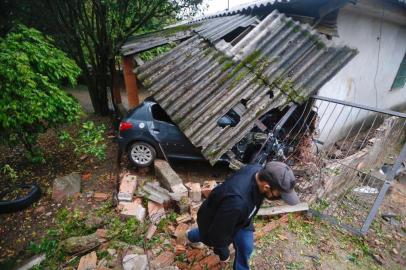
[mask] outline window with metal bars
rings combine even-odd
[[[391,88],[392,90],[397,89],[403,88],[405,86],[406,82],[406,53],[401,63],[394,81]]]

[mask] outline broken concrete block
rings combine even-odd
[[[160,220],[164,217],[165,217],[165,210],[162,204],[160,204],[150,201],[148,201],[148,214],[150,221],[154,224],[158,224]]]
[[[204,182],[202,187],[201,190],[202,193],[205,198],[209,198],[208,197],[211,192],[217,185],[216,181],[212,180],[210,181],[206,181]]]
[[[171,198],[169,195],[169,191],[159,186],[154,183],[148,182],[142,187],[142,191],[138,192],[141,193],[139,194],[146,197],[150,200],[160,204],[164,204],[170,202]]]
[[[142,206],[142,202],[140,198],[136,198],[133,202],[121,202],[119,203],[119,207],[121,210],[121,215],[128,217],[135,217],[138,221],[143,222],[145,218],[146,214],[146,209]]]
[[[189,212],[190,208],[190,203],[191,203],[189,198],[187,197],[183,197],[178,201],[176,203],[177,209],[176,209],[179,213],[180,214],[184,214]]]
[[[68,175],[61,177],[55,179],[53,183],[53,189],[52,196],[53,200],[57,201],[61,201],[67,198],[68,197],[80,192],[81,184],[81,176],[77,173],[75,172]]]
[[[92,252],[81,257],[77,270],[92,270],[96,269],[97,263],[97,256],[95,251]]]
[[[85,236],[71,237],[63,241],[62,244],[63,249],[69,254],[77,253],[86,250],[93,248],[100,244],[102,241],[103,243],[102,239],[100,239],[96,233],[91,234]]]
[[[40,254],[42,255],[37,255],[31,258],[27,261],[24,262],[23,265],[16,268],[18,270],[28,270],[33,268],[36,266],[40,265],[46,258],[46,254]]]
[[[162,269],[160,268],[168,267],[173,263],[175,258],[175,254],[171,252],[167,251],[165,251],[162,253],[151,262],[151,265],[155,268]]]
[[[93,214],[89,214],[86,218],[84,222],[85,227],[88,229],[92,229],[99,228],[104,225],[104,220],[100,217],[97,216]]]
[[[189,198],[190,198],[195,202],[200,202],[201,200],[201,187],[199,183],[192,183],[190,182],[185,184],[185,185],[189,190]]]
[[[146,239],[150,240],[153,236],[157,229],[157,226],[153,224],[150,224],[147,230],[146,235]]]
[[[146,255],[131,254],[127,254],[129,255],[124,256],[123,261],[123,269],[126,270],[147,270],[148,268],[148,260]]]
[[[120,201],[124,201],[131,202],[137,185],[137,180],[136,176],[128,173],[123,176],[123,177],[121,181],[118,196],[118,200]]]
[[[181,179],[165,160],[161,160],[157,159],[154,163],[155,173],[162,186],[172,192],[182,194],[187,197],[187,190],[185,186],[184,187],[183,182]]]

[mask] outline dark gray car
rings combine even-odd
[[[204,158],[200,153],[172,121],[166,113],[156,102],[151,99],[147,99],[137,107],[130,111],[120,124],[119,131],[119,135],[118,139],[120,150],[127,153],[131,162],[138,166],[144,167],[150,165],[156,157],[161,158],[192,160],[204,160]]]

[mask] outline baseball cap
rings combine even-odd
[[[278,186],[281,191],[281,197],[283,201],[290,205],[295,205],[300,202],[299,198],[297,194],[294,190],[294,186],[296,181],[296,179],[291,168],[284,163],[280,162],[273,161],[267,163],[264,168],[272,177],[272,182],[277,186]]]

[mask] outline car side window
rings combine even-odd
[[[153,116],[154,120],[166,122],[172,124],[174,124],[170,118],[167,114],[158,104],[154,104],[151,108],[152,114],[152,118]]]

